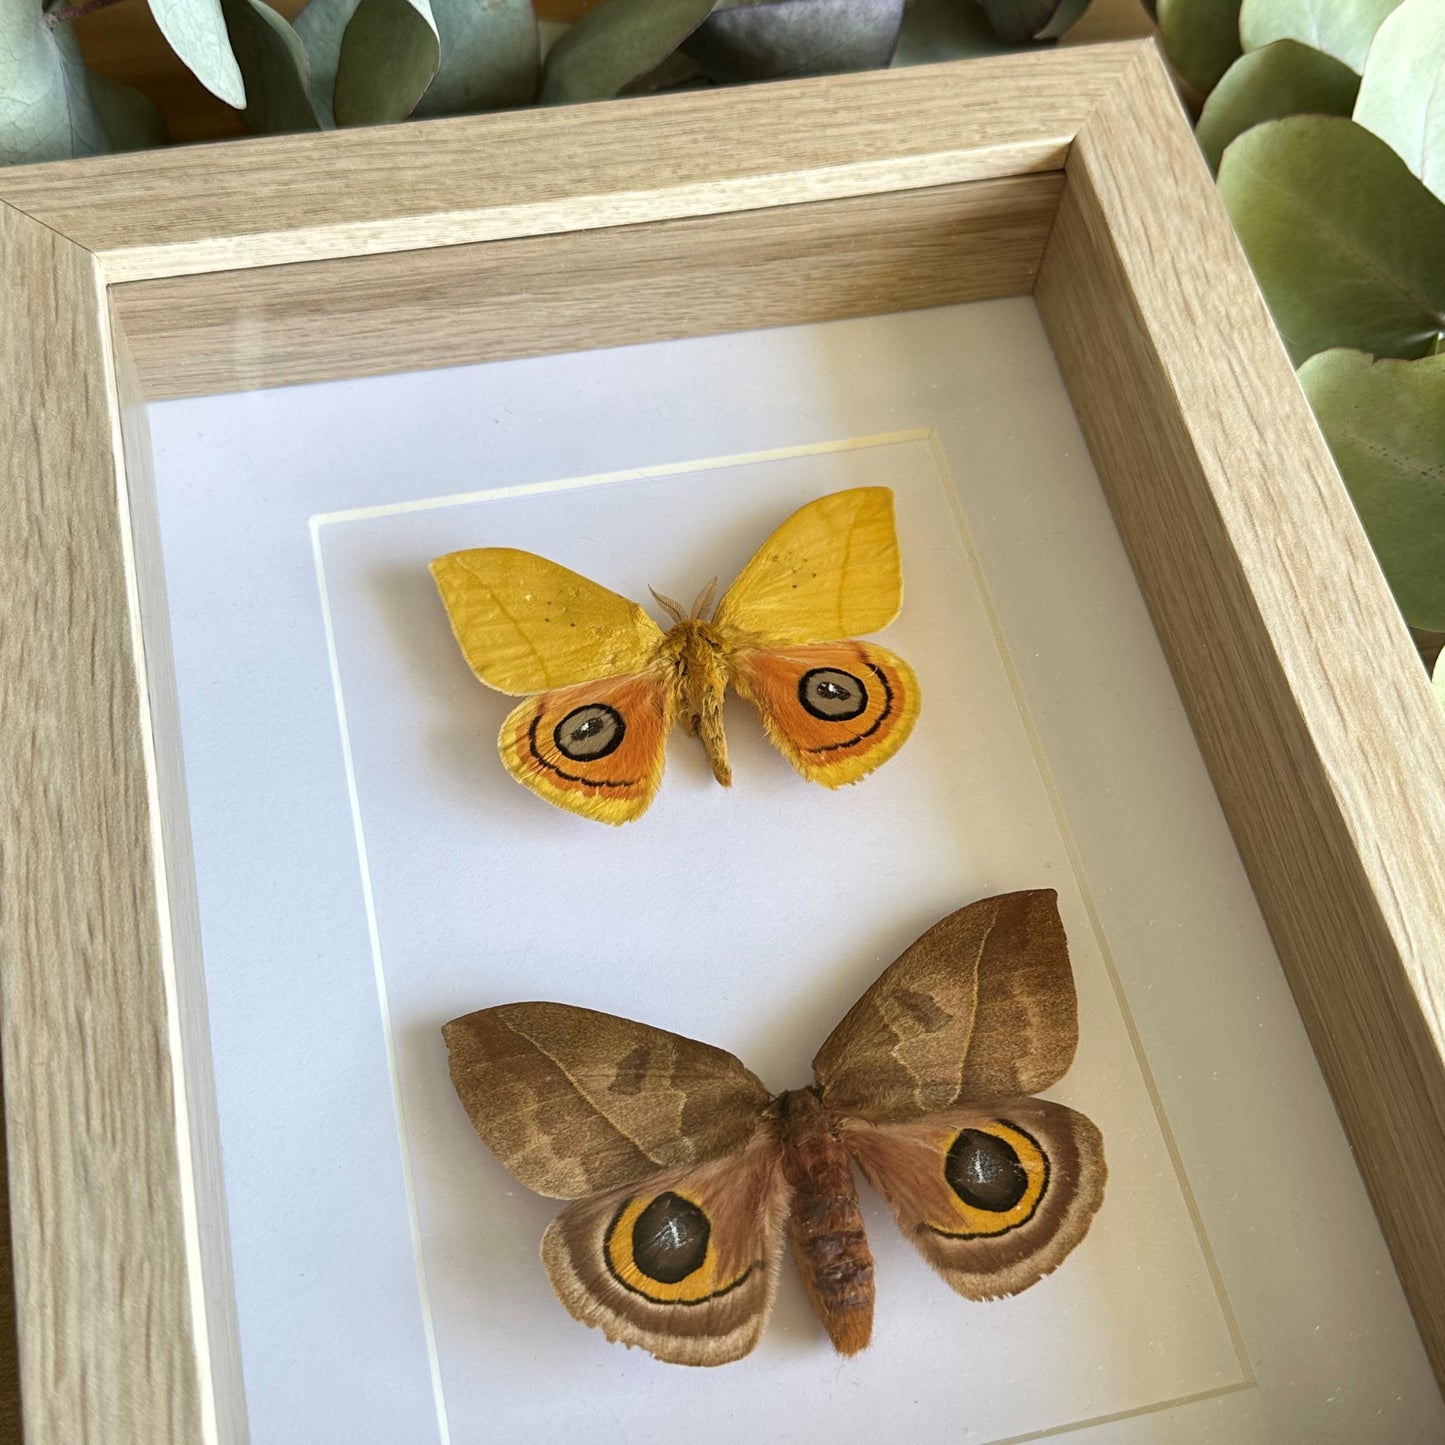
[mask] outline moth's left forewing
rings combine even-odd
[[[713,620],[723,630],[760,637],[776,644],[800,644],[848,638],[881,630],[897,616],[902,601],[902,579],[891,489],[865,486],[829,494],[805,505],[783,522],[761,547],[721,599]]]
[[[643,1348],[663,1362],[715,1366],[743,1357],[754,1347],[764,1328],[776,1291],[789,1195],[776,1130],[765,1121],[742,1151],[689,1170],[667,1171],[571,1205],[548,1227],[542,1242],[542,1259],[560,1300],[578,1321],[601,1329],[609,1340]]]
[[[878,1122],[913,1118],[943,1110],[965,1100],[1014,1096],[1047,1088],[1067,1071],[1077,1043],[1076,995],[1054,890],[1031,890],[990,897],[956,911],[925,932],[868,990],[824,1044],[814,1059],[815,1076],[830,1109]]]
[[[1031,890],[984,899],[941,920],[884,972],[824,1044],[813,1064],[823,1099],[850,1154],[892,1210],[907,1237],[959,1292],[977,1300],[1015,1293],[1052,1271],[1082,1239],[1102,1199],[1106,1173],[1101,1135],[1089,1118],[1058,1103],[1021,1096],[1054,1083],[1069,1068],[1077,1041],[1077,1006],[1065,938],[1053,890]]]
[[[1085,1115],[1051,1101],[1024,1098],[966,1107],[903,1123],[877,1125],[858,1120],[845,1121],[841,1138],[869,1182],[886,1200],[905,1236],[959,1294],[981,1300],[1018,1293],[1056,1269],[1084,1237],[1102,1200],[1107,1174],[1100,1131]]]

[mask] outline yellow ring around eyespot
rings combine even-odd
[[[671,1284],[652,1278],[636,1265],[632,1251],[632,1231],[639,1217],[658,1195],[633,1198],[620,1209],[609,1226],[603,1245],[609,1269],[615,1280],[629,1290],[659,1304],[698,1304],[733,1289],[751,1273],[751,1264],[730,1280],[719,1280],[716,1246],[711,1235],[701,1264],[683,1279]],[[674,1188],[669,1191],[697,1207],[712,1222],[703,1201]]]
[[[948,1237],[989,1237],[1003,1234],[1027,1222],[1036,1211],[1048,1185],[1049,1167],[1047,1156],[1031,1136],[1003,1121],[994,1120],[972,1127],[1003,1141],[1012,1149],[1025,1173],[1027,1182],[1023,1194],[1010,1209],[996,1212],[972,1207],[950,1187],[949,1196],[958,1222],[953,1227],[941,1228],[933,1225],[935,1231]]]

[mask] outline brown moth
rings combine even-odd
[[[558,1296],[576,1319],[668,1362],[714,1366],[746,1356],[759,1339],[774,1298],[785,1230],[810,1299],[837,1350],[852,1355],[870,1341],[874,1292],[873,1267],[850,1165],[854,1162],[889,1205],[905,1235],[955,1290],[976,1301],[1017,1293],[1056,1268],[1084,1236],[1102,1199],[1106,1173],[1100,1132],[1089,1119],[1068,1107],[1030,1096],[1053,1085],[1070,1067],[1077,1041],[1077,1000],[1054,891],[1003,894],[960,909],[933,926],[882,974],[829,1037],[814,1059],[815,1085],[774,1096],[739,1060],[723,1050],[640,1023],[557,1003],[519,1003],[474,1012],[443,1026],[453,1082],[478,1134],[517,1180],[541,1195],[574,1200],[544,1232],[541,1256]]]

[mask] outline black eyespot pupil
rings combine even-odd
[[[700,1268],[706,1257],[710,1235],[710,1224],[704,1210],[673,1192],[665,1192],[654,1199],[638,1216],[632,1229],[632,1258],[638,1269],[649,1278],[665,1284],[676,1284]]]
[[[867,709],[869,697],[864,681],[852,674],[836,668],[816,668],[808,671],[799,679],[798,694],[800,703],[809,714],[825,721],[847,721],[857,717]]]
[[[947,1155],[944,1172],[948,1183],[965,1203],[974,1208],[991,1212],[1004,1212],[1016,1206],[1028,1189],[1028,1175],[1011,1144],[998,1136],[978,1129],[964,1129],[956,1138]]]
[[[622,716],[614,709],[603,704],[587,704],[568,713],[553,729],[554,742],[560,754],[571,760],[581,762],[594,761],[609,755],[621,745],[627,728]]]

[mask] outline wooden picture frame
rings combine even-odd
[[[148,468],[143,407],[151,399],[791,323],[1033,292],[1209,768],[1360,1165],[1437,1376],[1445,1363],[1445,724],[1152,45],[1131,43],[797,83],[37,166],[0,173],[0,448],[5,458],[3,695],[7,757],[1,887],[4,1081],[26,1439],[33,1445],[237,1439],[226,1420],[240,1386],[233,1363],[206,1343],[216,1284],[187,1113],[204,1107],[205,1083],[187,1072],[187,1041],[201,1028],[171,938],[157,799],[169,744],[152,732],[151,696],[164,679],[141,645],[131,489]]]

